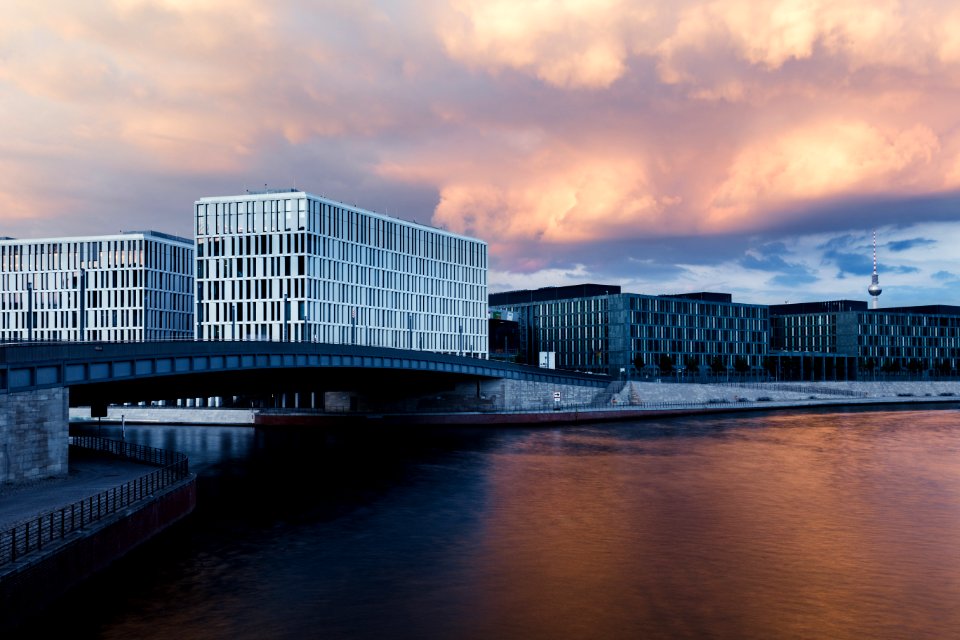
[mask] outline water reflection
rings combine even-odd
[[[51,620],[69,619],[73,637],[353,638],[950,638],[960,626],[960,556],[954,548],[960,529],[960,441],[955,409],[922,411],[844,411],[732,416],[556,429],[450,429],[340,432],[256,431],[247,427],[125,427],[127,440],[186,451],[201,479],[198,512],[186,523],[119,564],[31,632],[56,631]]]

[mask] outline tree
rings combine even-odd
[[[734,360],[733,364],[734,368],[738,373],[743,374],[749,371],[750,367],[749,363],[746,358],[741,356],[737,356]]]
[[[637,354],[633,360],[633,365],[637,372],[641,373],[645,365],[644,359],[641,354]]]
[[[901,366],[898,360],[892,360],[886,362],[882,365],[881,370],[885,373],[892,374],[896,374],[901,372]]]
[[[761,365],[768,375],[772,377],[776,376],[777,372],[777,363],[776,359],[769,356],[765,356],[762,360]]]
[[[693,376],[697,375],[699,372],[700,366],[699,362],[695,356],[687,356],[684,361],[684,365],[688,373]]]
[[[908,372],[912,375],[919,375],[925,368],[923,364],[920,360],[916,359],[911,359],[907,364],[907,368]]]
[[[660,354],[658,365],[662,375],[669,375],[673,371],[675,363],[674,359],[668,354]]]
[[[952,372],[952,368],[949,360],[942,360],[936,364],[935,370],[939,376],[949,376]]]
[[[876,368],[877,364],[876,360],[872,356],[862,361],[861,368],[867,372],[872,374]]]
[[[724,373],[726,370],[726,366],[722,357],[716,354],[710,361],[709,365],[713,373],[717,375]]]

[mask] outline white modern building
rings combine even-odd
[[[202,198],[195,203],[197,278],[197,336],[202,340],[289,340],[402,348],[487,357],[487,244],[479,240],[362,209],[297,190],[271,190],[232,196]]]
[[[0,239],[0,341],[41,340],[135,341],[192,338],[194,325],[193,276],[193,243],[186,239],[153,231],[136,231],[114,235],[21,240],[9,238]]]

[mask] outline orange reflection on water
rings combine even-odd
[[[677,421],[663,434],[650,435],[651,426],[532,432],[514,446],[490,456],[487,509],[473,578],[487,587],[478,591],[477,637],[649,637],[810,638],[923,637],[932,630],[960,627],[960,556],[953,547],[960,529],[960,468],[951,412],[883,412],[872,414],[805,414],[741,417],[710,421]]]

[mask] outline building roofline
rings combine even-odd
[[[476,237],[454,232],[427,224],[374,211],[333,199],[322,195],[318,195],[304,190],[288,188],[284,189],[249,190],[244,194],[240,194],[217,196],[204,196],[195,201],[194,205],[236,200],[270,200],[275,199],[279,196],[301,196],[324,202],[324,203],[341,207],[389,221],[394,221],[453,237],[487,245],[486,241]]]
[[[186,238],[152,230],[145,230],[141,231],[122,231],[112,234],[77,236],[69,236],[34,238],[0,238],[0,244],[4,245],[53,243],[68,242],[91,242],[111,240],[127,240],[137,236],[162,240],[193,247],[194,241]]]

